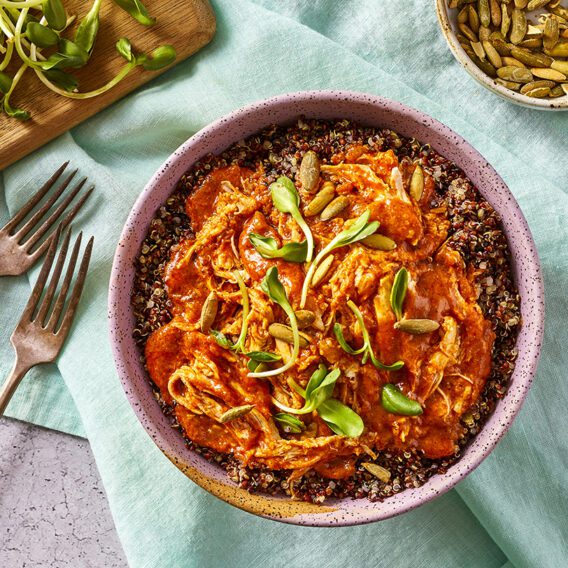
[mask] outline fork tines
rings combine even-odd
[[[58,183],[69,162],[64,162],[51,177],[8,222],[0,231],[0,235],[11,240],[14,246],[28,258],[23,260],[14,257],[14,261],[22,265],[22,270],[14,273],[20,273],[24,271],[40,257],[44,254],[49,244],[55,228],[60,224],[64,229],[70,224],[92,192],[95,186],[90,186],[87,190],[81,193],[82,188],[86,185],[87,178],[81,179],[74,187],[67,191],[78,170],[72,171],[54,191],[48,196],[49,191]],[[45,197],[45,201],[38,209],[34,210]],[[40,242],[45,237],[44,241]]]
[[[57,248],[63,229],[63,223],[57,229],[54,237],[51,241],[46,257],[39,276],[22,316],[22,321],[26,320],[37,324],[56,335],[66,335],[71,325],[83,288],[93,247],[94,237],[90,238],[84,250],[75,282],[69,294],[82,242],[82,231],[76,238],[61,287],[56,296],[56,293],[69,248],[71,237],[71,229],[68,230],[65,236],[54,268],[47,289],[45,287],[55,259]]]

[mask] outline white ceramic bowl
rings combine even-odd
[[[436,0],[436,6],[439,23],[442,31],[451,51],[456,59],[472,77],[485,87],[502,98],[519,105],[526,107],[543,110],[553,110],[557,111],[568,110],[568,95],[554,99],[542,99],[532,98],[506,88],[499,84],[492,78],[485,74],[469,57],[460,44],[457,38],[458,27],[457,26],[457,10],[450,10],[447,6],[447,0]]]

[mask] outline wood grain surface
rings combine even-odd
[[[95,89],[109,81],[125,63],[115,50],[115,43],[121,37],[129,37],[136,52],[149,52],[162,44],[172,44],[177,50],[177,64],[211,41],[215,31],[215,17],[208,0],[145,0],[149,13],[157,18],[157,23],[151,27],[141,25],[111,1],[107,0],[101,7],[101,25],[91,60],[85,67],[74,73],[79,81],[79,90],[83,92]],[[108,92],[90,99],[76,100],[66,98],[53,92],[40,82],[33,70],[28,69],[10,99],[12,106],[28,110],[32,117],[26,122],[17,121],[0,112],[0,170],[21,158],[99,111],[171,67],[155,72],[145,71],[137,67],[121,82]],[[83,0],[65,0],[68,14],[75,14],[80,18],[88,12],[91,3]],[[74,31],[73,27],[64,36],[72,39]],[[11,64],[9,70],[14,70]],[[14,55],[13,59],[20,60]]]

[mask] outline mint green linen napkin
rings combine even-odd
[[[568,114],[548,114],[510,106],[479,86],[455,63],[438,31],[433,5],[418,1],[346,2],[257,2],[219,0],[214,3],[219,23],[215,41],[199,54],[3,173],[8,208],[13,212],[56,164],[68,158],[98,185],[95,198],[76,224],[96,236],[95,253],[77,325],[56,367],[39,369],[8,409],[15,416],[82,435],[81,422],[92,446],[122,542],[131,566],[161,567],[324,565],[333,566],[563,566],[568,555],[566,536],[568,510],[566,461],[568,438],[562,423],[568,388],[562,373],[568,361],[565,347],[568,335],[562,321],[568,306],[564,291],[568,280],[566,166]],[[243,104],[279,93],[312,88],[341,88],[371,92],[396,99],[433,115],[464,136],[493,163],[517,197],[531,225],[543,263],[549,309],[542,362],[535,384],[519,417],[504,440],[481,467],[445,497],[402,517],[371,526],[328,530],[298,528],[258,519],[223,504],[192,484],[164,458],[143,431],[129,407],[115,373],[106,334],[106,296],[111,259],[121,227],[137,194],[160,163],[184,140],[211,120]],[[26,279],[34,280],[38,270],[24,278],[0,280],[3,301],[0,370],[6,373],[11,359],[5,341],[27,294]]]

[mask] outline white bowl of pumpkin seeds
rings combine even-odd
[[[441,29],[453,54],[461,65],[480,83],[502,98],[523,106],[545,110],[568,110],[568,0],[436,0],[437,12]]]

